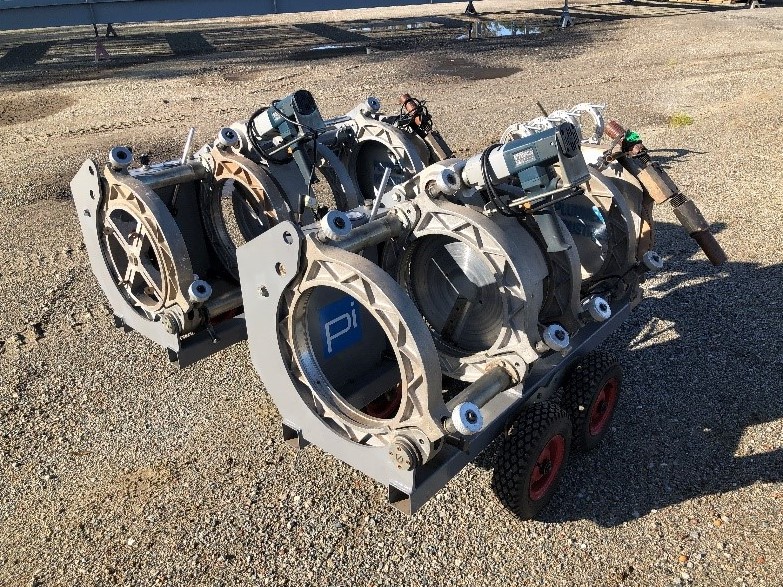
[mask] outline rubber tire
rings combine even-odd
[[[548,503],[556,491],[570,453],[572,426],[568,416],[558,404],[546,402],[535,404],[520,414],[506,431],[493,474],[492,487],[502,504],[522,520],[533,520]],[[559,435],[565,440],[564,453],[554,477],[543,495],[536,500],[531,497],[531,479],[539,457],[551,439]]]
[[[581,451],[590,451],[598,446],[610,428],[611,422],[615,412],[622,381],[622,370],[618,361],[612,354],[601,351],[594,351],[589,353],[572,366],[564,382],[562,400],[563,407],[570,417],[573,427],[573,449]],[[609,409],[611,410],[599,431],[591,431],[590,416],[599,407],[595,405],[603,388],[611,379],[616,379],[616,390],[614,399]]]

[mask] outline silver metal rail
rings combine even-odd
[[[587,325],[580,329],[571,341],[571,348],[567,355],[553,353],[534,362],[523,384],[497,394],[481,409],[485,424],[480,432],[464,439],[463,443],[447,444],[432,460],[412,471],[391,471],[388,478],[389,502],[408,515],[414,513],[419,509],[495,439],[501,434],[505,425],[530,403],[549,399],[558,388],[568,368],[576,361],[598,346],[628,318],[631,306],[628,302],[620,302],[612,308],[613,316],[604,322]]]
[[[450,0],[434,0],[401,2],[393,0],[225,0],[221,1],[207,0],[0,0],[0,30],[10,30],[115,23],[197,19],[288,13],[294,13],[357,8],[382,7],[410,4],[428,4],[445,2]]]

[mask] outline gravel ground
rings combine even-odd
[[[119,27],[136,44],[110,46],[113,63],[97,66],[90,61],[89,44],[70,31],[39,65],[0,71],[0,322],[0,585],[305,585],[783,585],[783,371],[781,262],[783,89],[783,9],[747,11],[705,5],[643,3],[572,6],[579,25],[565,33],[549,28],[531,37],[461,42],[453,29],[370,33],[375,51],[309,62],[291,58],[278,35],[291,35],[294,49],[325,41],[299,29],[295,37],[288,16],[226,21],[227,39],[241,39],[244,26],[270,24],[270,37],[208,55],[150,57],[165,26]],[[385,489],[315,448],[295,452],[281,441],[279,417],[241,344],[181,372],[167,364],[165,353],[137,335],[114,330],[106,302],[91,273],[67,185],[82,161],[120,143],[164,157],[177,153],[190,124],[210,138],[220,126],[300,87],[313,91],[326,115],[342,113],[370,93],[390,105],[402,90],[427,99],[441,130],[460,154],[474,153],[496,139],[508,123],[536,115],[536,99],[552,109],[588,100],[610,103],[609,114],[639,131],[667,162],[684,191],[696,198],[732,261],[722,270],[714,270],[661,207],[657,248],[667,259],[667,269],[647,284],[649,297],[607,344],[625,366],[624,393],[611,431],[599,451],[574,458],[542,522],[519,522],[502,508],[489,487],[493,454],[482,455],[414,516],[407,518],[386,504]],[[555,4],[484,0],[478,9],[530,23],[549,22]],[[315,23],[408,16],[412,12],[397,9],[295,17]],[[461,4],[418,7],[414,14],[456,15]],[[10,48],[25,35],[3,33],[0,46]],[[681,127],[671,121],[677,113],[693,119]]]

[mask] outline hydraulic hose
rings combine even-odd
[[[669,202],[676,217],[685,230],[696,242],[714,266],[719,266],[727,261],[727,255],[710,231],[708,223],[693,200],[681,193],[668,174],[657,164],[652,161],[646,149],[636,133],[625,130],[617,121],[610,121],[606,128],[606,133],[616,144],[621,143],[621,153],[615,157],[625,169],[640,181],[647,195],[657,203]]]

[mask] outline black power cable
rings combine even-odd
[[[307,180],[307,187],[306,196],[313,196],[313,185],[316,179],[315,177],[317,153],[317,141],[320,131],[291,118],[285,115],[276,105],[281,101],[277,100],[271,103],[270,106],[262,106],[253,113],[248,120],[246,127],[248,139],[263,161],[268,164],[284,165],[290,163],[293,159],[293,155],[288,155],[282,158],[273,158],[266,154],[261,142],[261,138],[258,134],[255,127],[255,120],[262,114],[271,108],[286,122],[304,131],[302,137],[298,138],[300,143],[308,142],[312,142],[312,155],[309,178]],[[301,209],[302,203],[300,203],[300,216],[302,211]]]
[[[433,127],[432,117],[427,108],[425,100],[419,100],[412,97],[408,97],[401,106],[397,124],[400,128],[411,128],[422,137],[427,135],[432,131]],[[411,104],[412,108],[408,109]],[[415,122],[418,118],[419,122]]]
[[[286,122],[299,128],[304,131],[302,136],[299,140],[300,142],[309,141],[315,141],[320,131],[291,118],[285,115],[276,105],[281,101],[275,100],[268,106],[263,106],[255,111],[250,117],[246,126],[246,130],[248,138],[251,144],[265,162],[276,164],[286,164],[290,162],[292,158],[290,155],[282,158],[272,158],[266,154],[261,142],[261,138],[257,133],[255,126],[255,122],[256,118],[271,108]]]
[[[269,108],[266,106],[262,106],[251,114],[246,125],[246,133],[253,148],[258,151],[259,155],[263,156],[263,149],[260,143],[260,137],[257,135],[254,123],[257,117],[264,113]]]
[[[496,188],[491,181],[489,166],[489,157],[492,151],[502,145],[499,143],[491,145],[482,152],[481,159],[482,174],[484,183],[484,189],[480,192],[486,203],[492,203],[501,215],[514,218],[523,218],[529,215],[522,211],[516,211],[510,208],[507,203],[502,200]]]

